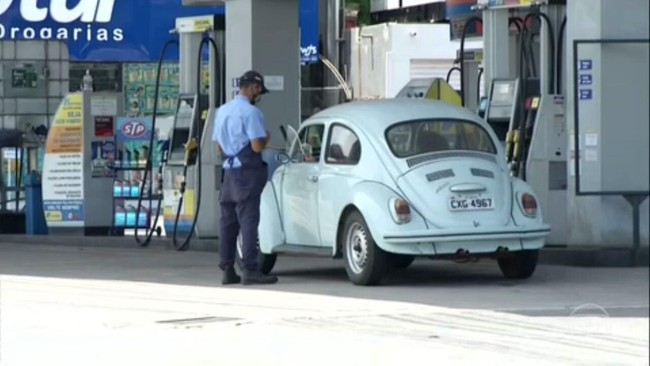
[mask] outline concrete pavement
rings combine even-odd
[[[306,365],[393,365],[402,363],[469,364],[648,364],[648,318],[643,312],[622,314],[626,317],[602,317],[616,309],[642,309],[648,306],[648,268],[585,268],[542,266],[530,281],[519,282],[504,280],[493,263],[459,264],[419,260],[412,269],[393,273],[385,286],[370,288],[355,287],[347,281],[341,262],[317,258],[280,257],[278,263],[279,285],[267,287],[220,286],[215,253],[177,252],[157,250],[56,247],[0,244],[0,365],[208,365],[223,364]],[[537,311],[536,316],[519,315],[528,311]],[[602,316],[578,317],[588,313]]]

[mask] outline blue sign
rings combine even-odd
[[[319,46],[320,42],[319,23],[319,0],[300,0],[300,14],[299,23],[301,35],[301,45],[300,52],[302,64],[319,62]]]
[[[169,31],[175,27],[175,18],[182,17],[216,14],[220,15],[224,14],[224,6],[184,7],[181,0],[0,0],[0,40],[59,40],[67,43],[71,61],[102,62],[157,62],[164,44],[170,38]],[[318,46],[318,0],[300,0],[301,12],[301,52],[303,60],[314,60],[309,51]],[[165,57],[166,61],[178,61],[179,53],[177,47],[170,47]]]
[[[127,141],[138,141],[149,140],[151,137],[151,120],[147,118],[118,118],[116,136],[118,141],[122,142]]]
[[[592,98],[592,90],[590,89],[580,89],[579,92],[579,99],[582,100],[591,100]]]
[[[83,201],[79,200],[53,201],[51,200],[46,200],[43,204],[44,211],[49,212],[56,213],[59,218],[58,222],[65,222],[84,221],[84,205]]]
[[[579,84],[582,85],[591,85],[592,83],[592,75],[588,74],[582,74],[584,75],[579,75]]]
[[[579,60],[579,70],[583,71],[588,70],[592,70],[592,60],[588,59],[582,59],[584,60]]]

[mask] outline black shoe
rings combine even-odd
[[[245,270],[243,274],[243,278],[242,285],[263,284],[275,284],[279,279],[275,276],[269,276],[265,275],[259,271],[253,271]]]
[[[236,284],[241,282],[241,277],[237,275],[236,271],[235,271],[234,267],[228,267],[223,271],[222,284],[225,285],[232,284]]]

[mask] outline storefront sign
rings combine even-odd
[[[301,59],[301,63],[306,64],[319,62],[318,49],[320,36],[319,29],[319,14],[320,0],[300,0],[300,16],[299,23],[301,31],[301,45],[300,49]]]
[[[71,60],[76,61],[115,62],[154,62],[158,60],[163,46],[170,37],[169,30],[175,27],[175,18],[204,15],[224,14],[224,6],[184,7],[181,0],[78,0],[74,1],[52,0],[0,0],[0,40],[59,40],[67,42]],[[318,59],[315,53],[319,40],[318,0],[300,0],[301,55],[304,62],[312,62]],[[178,61],[178,50],[172,47],[167,54],[165,60]]]
[[[26,64],[22,66],[24,67],[14,68],[11,71],[11,84],[12,88],[27,88],[32,89],[37,88],[38,84],[38,77],[37,73],[32,64]]]
[[[117,141],[124,142],[133,140],[140,141],[144,140],[147,141],[151,138],[151,120],[147,118],[125,118],[119,117],[117,125]]]
[[[51,125],[46,146],[43,171],[43,201],[46,220],[49,227],[82,227],[84,222],[83,185],[84,172],[83,161],[83,96],[80,92],[67,95],[57,111]]]

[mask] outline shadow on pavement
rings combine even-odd
[[[573,307],[586,303],[620,307],[622,316],[648,317],[648,268],[586,268],[540,265],[531,279],[520,281],[503,279],[495,260],[483,260],[477,263],[460,263],[419,259],[408,269],[391,271],[381,286],[365,287],[355,286],[348,280],[342,260],[292,256],[279,256],[274,272],[281,280],[274,286],[248,287],[253,289],[415,303],[459,308],[492,309],[538,316],[548,314],[555,316],[569,316]],[[217,253],[203,252],[175,252],[154,247],[145,249],[124,249],[4,244],[0,242],[0,275],[30,276],[60,278],[148,282],[162,284],[200,286],[221,288]],[[237,285],[229,288],[243,288]]]

